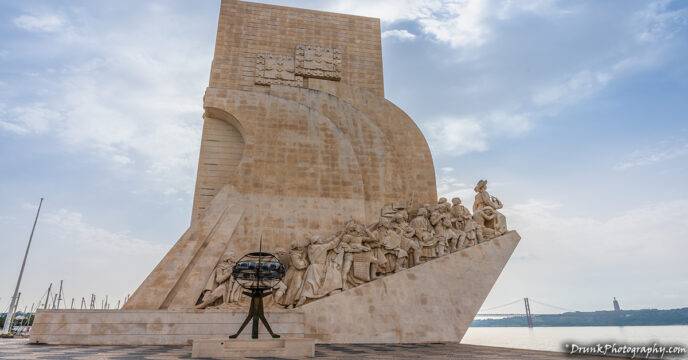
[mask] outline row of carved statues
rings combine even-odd
[[[329,237],[314,235],[309,237],[306,244],[293,242],[288,250],[276,249],[275,254],[281,262],[287,266],[286,275],[274,290],[268,305],[279,305],[285,307],[296,307],[336,292],[340,292],[386,275],[415,266],[421,263],[502,235],[507,231],[506,219],[498,210],[502,208],[501,201],[487,192],[487,180],[480,180],[474,189],[476,193],[472,214],[461,202],[460,198],[452,198],[451,203],[441,197],[437,203],[413,206],[405,204],[390,204],[382,207],[378,221],[368,226],[354,220],[348,221],[340,231]],[[214,271],[198,301],[197,308],[225,307],[242,303],[247,299],[242,294],[240,286],[232,279],[231,272],[236,259],[233,255],[227,255],[220,262]]]

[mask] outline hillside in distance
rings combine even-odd
[[[635,310],[611,311],[577,312],[568,312],[560,314],[533,315],[533,325],[537,327],[558,327],[581,326],[649,326],[672,325],[688,325],[688,308],[683,308],[664,310],[651,309]],[[478,319],[473,321],[471,327],[523,327],[527,326],[526,316],[522,316],[493,319]]]

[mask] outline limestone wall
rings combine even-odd
[[[293,54],[296,46],[300,44],[310,44],[338,48],[343,52],[341,82],[357,88],[366,89],[378,96],[384,97],[382,65],[380,19],[349,15],[231,0],[222,0],[213,64],[210,79],[210,87],[239,89],[249,91],[268,91],[267,87],[254,84],[255,56],[265,53],[273,53],[279,55]]]
[[[39,310],[30,333],[30,342],[62,345],[190,345],[193,340],[200,339],[224,338],[236,332],[246,316],[246,311],[223,312],[201,311],[93,310]],[[290,312],[269,312],[266,316],[273,330],[288,338],[304,338],[303,314],[299,312]],[[270,336],[261,323],[259,329],[259,336],[263,338]],[[251,338],[250,326],[240,337],[240,339]]]
[[[209,85],[204,98],[206,114],[193,211],[194,222],[201,218],[209,202],[224,184],[231,184],[245,197],[249,205],[232,242],[233,250],[240,253],[255,248],[262,233],[269,249],[286,246],[310,233],[329,233],[351,218],[366,222],[375,221],[380,208],[387,203],[414,200],[420,203],[436,202],[434,167],[428,145],[415,123],[402,111],[384,98],[379,19],[228,0],[223,0],[221,8],[215,52]],[[341,59],[336,78],[322,78],[294,75],[298,49],[305,45],[335,50]],[[274,57],[274,61],[285,61],[266,82],[259,81],[260,63],[264,57]]]

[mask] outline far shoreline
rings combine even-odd
[[[652,309],[608,311],[580,312],[568,312],[560,314],[550,314],[532,315],[533,328],[538,327],[587,327],[610,326],[614,327],[623,326],[677,326],[688,325],[688,308],[683,308],[663,310]],[[525,315],[492,319],[475,319],[469,327],[477,328],[498,327],[528,327]]]

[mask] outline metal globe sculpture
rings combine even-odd
[[[243,256],[234,266],[232,272],[233,277],[242,288],[249,290],[254,290],[259,289],[264,291],[273,289],[285,275],[286,269],[274,255],[264,252],[253,252]]]
[[[246,290],[243,294],[251,297],[251,302],[248,315],[237,332],[228,338],[237,338],[250,321],[252,321],[252,339],[258,339],[259,322],[260,320],[273,338],[279,338],[280,336],[274,333],[269,325],[264,315],[263,301],[263,297],[267,296],[272,294],[272,289],[276,287],[287,271],[285,267],[274,255],[260,251],[246,254],[234,265],[232,272],[232,276],[239,285]]]

